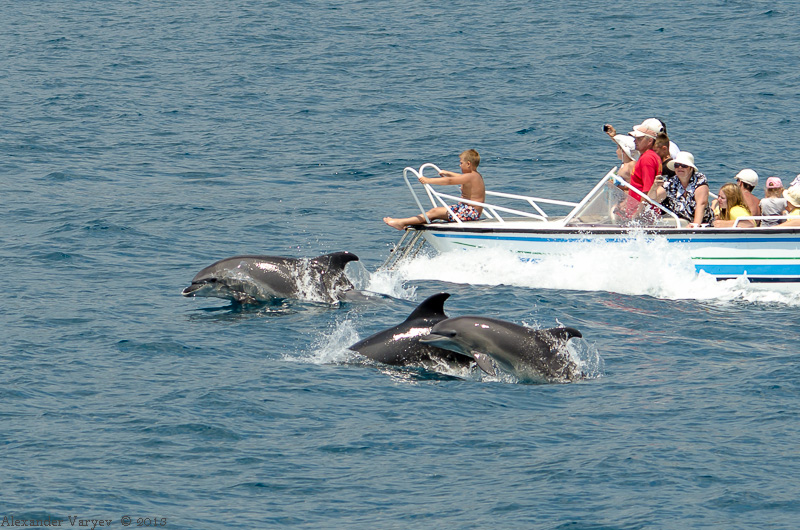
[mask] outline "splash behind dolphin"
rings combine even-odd
[[[193,279],[191,284],[182,291],[183,296],[198,296],[223,298],[245,304],[265,302],[283,298],[296,298],[309,301],[336,303],[349,291],[355,288],[345,275],[344,270],[346,263],[360,259],[350,252],[337,252],[308,259],[273,256],[249,255],[236,256],[220,260],[201,270]]]
[[[578,330],[573,328],[554,328],[543,330],[535,330],[509,322],[490,318],[471,316],[463,316],[440,321],[432,329],[429,335],[420,339],[420,342],[444,348],[473,358],[484,371],[494,375],[494,368],[490,359],[503,370],[512,374],[524,381],[558,381],[573,380],[580,376],[579,369],[566,350],[566,343],[570,338],[583,336]]]
[[[419,343],[419,337],[428,335],[436,323],[447,319],[443,306],[445,300],[449,297],[449,293],[439,293],[426,298],[402,323],[377,333],[352,345],[348,348],[373,360],[390,365],[418,365],[434,370],[443,363],[449,367],[468,367],[472,361],[470,357],[428,344]]]

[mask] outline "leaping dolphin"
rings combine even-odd
[[[335,303],[342,299],[346,292],[354,289],[353,285],[345,275],[344,270],[346,263],[360,259],[350,252],[337,252],[308,259],[274,256],[246,255],[236,256],[220,260],[201,270],[193,279],[190,285],[181,292],[185,296],[217,297],[234,301],[244,304],[251,304],[283,298],[296,298],[304,300],[331,303]]]
[[[435,324],[448,318],[444,311],[443,305],[450,293],[438,293],[427,298],[400,324],[377,333],[352,345],[348,348],[373,360],[390,365],[420,365],[429,369],[435,369],[444,362],[451,367],[468,367],[473,362],[470,357],[429,344],[420,343],[419,338],[428,335]]]
[[[583,336],[577,329],[567,327],[535,330],[509,322],[490,318],[471,316],[462,316],[441,321],[434,325],[429,336],[420,338],[419,342],[450,350],[474,359],[480,368],[491,375],[496,374],[492,361],[503,370],[512,374],[524,381],[559,381],[572,380],[581,376],[576,364],[570,357],[565,347],[569,339]]]

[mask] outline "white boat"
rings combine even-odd
[[[688,223],[631,187],[615,176],[615,167],[578,203],[497,192],[486,190],[487,199],[496,203],[471,201],[436,191],[432,186],[419,184],[418,177],[428,168],[439,173],[439,168],[429,163],[417,169],[406,167],[403,174],[405,181],[426,221],[430,221],[409,176],[424,190],[433,207],[450,205],[460,201],[483,208],[482,220],[466,222],[431,222],[408,229],[385,266],[390,267],[398,260],[412,252],[424,238],[438,253],[477,248],[500,249],[516,253],[524,260],[538,260],[548,256],[567,256],[577,253],[587,245],[602,245],[622,248],[633,240],[664,241],[668,250],[687,252],[696,270],[704,272],[720,280],[744,277],[751,282],[779,284],[788,289],[800,289],[800,227],[739,227],[738,222],[745,219],[775,219],[781,216],[742,217],[730,228],[688,228]],[[633,190],[646,206],[631,218],[620,214],[626,201],[634,201],[621,187]],[[543,208],[568,210],[564,215],[549,215]]]

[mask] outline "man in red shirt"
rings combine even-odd
[[[645,120],[642,124],[635,126],[629,135],[634,137],[636,150],[640,153],[632,174],[630,184],[645,195],[649,192],[657,175],[661,175],[661,159],[653,149],[657,135],[663,129],[659,120],[652,118]],[[633,191],[629,191],[629,195],[640,202],[641,197]]]

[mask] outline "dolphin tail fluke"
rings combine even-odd
[[[492,359],[487,355],[480,353],[473,353],[473,357],[475,360],[479,368],[489,375],[494,376],[496,375],[496,371]]]

